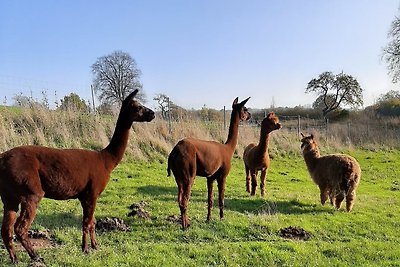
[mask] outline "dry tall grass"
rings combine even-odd
[[[100,149],[107,145],[113,133],[117,117],[108,116],[96,116],[92,114],[85,114],[74,112],[51,111],[39,108],[7,109],[2,108],[0,112],[0,151],[5,151],[19,145],[33,144],[61,148],[73,148]],[[195,120],[175,122],[170,125],[164,120],[157,118],[153,122],[133,125],[129,143],[126,152],[125,159],[159,160],[163,162],[175,144],[182,138],[189,137],[225,142],[228,134],[228,128],[224,128],[222,123],[207,123]],[[360,128],[365,127],[365,123],[349,125],[330,125],[328,137],[325,130],[313,128],[303,130],[319,135],[320,146],[328,150],[336,151],[360,146],[377,149],[383,146],[390,147],[399,147],[398,136],[390,136],[384,128],[380,131],[371,127],[368,131],[368,137]],[[286,127],[283,121],[283,127],[279,132],[273,133],[269,149],[272,157],[277,156],[300,155],[300,139],[293,127]],[[245,123],[239,127],[239,135],[238,144],[234,156],[241,157],[244,149],[249,143],[258,142],[260,129],[256,126]],[[392,127],[393,122],[388,121],[385,127]],[[381,137],[383,132],[387,138]]]

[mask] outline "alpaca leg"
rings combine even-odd
[[[245,166],[246,182],[246,190],[249,194],[251,191],[251,182],[250,184],[251,180],[250,170],[247,166],[246,164]]]
[[[16,263],[18,261],[17,258],[13,245],[13,231],[14,225],[16,221],[16,214],[18,211],[19,202],[15,202],[11,203],[14,205],[9,205],[3,197],[3,201],[4,205],[3,219],[1,231],[2,238],[5,246],[9,254],[10,259],[12,263]]]
[[[214,180],[213,179],[209,179],[207,180],[208,196],[208,208],[207,221],[210,221],[211,217],[211,216],[213,205],[214,200],[213,187]]]
[[[21,211],[20,215],[16,221],[14,229],[17,238],[28,253],[31,259],[37,259],[38,257],[37,253],[35,252],[31,243],[28,236],[28,231],[35,216],[38,204],[43,196],[37,195],[30,195],[23,198],[21,204]]]
[[[261,172],[260,181],[260,185],[261,195],[264,199],[265,193],[265,185],[267,170],[262,170]]]
[[[225,176],[220,180],[218,182],[219,200],[220,217],[221,221],[224,217],[224,196],[225,186],[226,176]]]
[[[320,192],[320,200],[322,205],[324,205],[327,199],[328,199],[329,191],[328,189],[321,189]]]
[[[339,192],[335,190],[331,190],[329,193],[329,197],[331,205],[335,205],[336,201],[336,194]]]
[[[87,199],[83,199],[81,200],[81,204],[83,211],[82,233],[82,250],[85,254],[89,252],[88,247],[88,243],[87,239],[88,235],[89,235],[91,242],[91,246],[94,250],[98,248],[97,240],[96,242],[95,235],[95,222],[94,213],[96,205],[96,199],[94,198],[91,198]]]
[[[349,213],[351,211],[354,205],[355,200],[356,198],[356,194],[355,190],[351,190],[353,191],[348,192],[346,196],[346,209]]]
[[[251,178],[252,182],[251,195],[254,196],[255,194],[256,189],[257,185],[257,171],[253,170],[251,170]]]
[[[341,209],[340,208],[345,197],[344,191],[341,191],[341,190],[337,193],[335,201],[335,206],[337,209]]]
[[[195,178],[190,178],[188,182],[181,185],[182,189],[182,195],[179,200],[179,205],[181,213],[182,227],[183,230],[187,229],[190,226],[189,221],[187,213],[187,208],[190,197],[191,189],[194,179]]]
[[[347,185],[346,192],[346,209],[349,213],[351,211],[354,205],[354,203],[356,199],[356,189],[358,185],[359,181],[359,176],[357,176],[349,178],[349,181]]]

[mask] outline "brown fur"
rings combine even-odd
[[[44,197],[59,200],[79,198],[83,209],[82,240],[82,251],[88,252],[87,238],[89,234],[92,248],[97,248],[97,243],[95,239],[95,225],[94,212],[97,199],[108,183],[111,171],[115,168],[122,158],[128,141],[129,131],[133,122],[151,121],[154,117],[153,111],[141,105],[133,99],[138,90],[134,90],[123,102],[112,139],[107,147],[100,151],[94,151],[79,149],[58,149],[39,146],[20,146],[0,154],[0,193],[4,206],[4,214],[1,232],[3,241],[12,262],[16,262],[17,258],[13,246],[12,237],[14,228],[16,236],[33,260],[38,257],[32,246],[27,234],[29,228],[35,216],[39,202]],[[21,203],[21,211],[19,217],[16,215]]]
[[[321,157],[318,146],[313,135],[305,136],[302,133],[301,146],[305,162],[309,172],[313,180],[320,188],[320,194],[321,204],[324,204],[329,197],[331,204],[339,209],[344,198],[346,198],[346,208],[349,213],[352,209],[356,198],[356,190],[359,184],[361,176],[361,170],[359,164],[356,159],[348,155],[340,154],[329,155]]]
[[[249,98],[238,104],[238,97],[233,101],[231,119],[228,138],[225,144],[221,144],[213,141],[207,141],[190,138],[184,139],[178,142],[171,152],[168,159],[168,177],[173,171],[178,188],[178,202],[181,212],[182,228],[185,229],[189,226],[189,222],[187,214],[187,208],[191,190],[194,180],[196,176],[202,176],[207,178],[208,196],[208,209],[207,222],[211,217],[211,212],[213,205],[213,184],[216,179],[219,193],[219,198],[220,218],[223,219],[224,207],[224,194],[226,179],[231,167],[231,160],[237,143],[238,135],[238,128],[240,120],[247,120],[251,117],[245,105]]]
[[[279,118],[273,113],[275,112],[270,112],[263,120],[261,124],[260,139],[258,145],[253,143],[248,145],[245,149],[243,154],[243,158],[245,167],[246,181],[246,191],[250,193],[251,191],[251,195],[255,195],[257,184],[257,177],[258,171],[261,171],[260,182],[261,196],[264,197],[265,195],[265,182],[268,169],[270,164],[270,160],[268,152],[268,148],[270,136],[270,133],[281,128],[281,124],[279,122]]]

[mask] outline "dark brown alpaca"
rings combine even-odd
[[[97,244],[95,237],[95,225],[94,212],[97,199],[108,183],[111,171],[115,168],[122,158],[128,141],[129,131],[134,121],[140,122],[151,121],[154,117],[154,112],[143,106],[133,99],[139,90],[135,90],[123,102],[112,139],[107,147],[100,151],[94,151],[79,149],[58,149],[39,146],[20,146],[0,154],[0,193],[4,206],[4,214],[1,232],[3,241],[12,262],[16,262],[17,258],[13,246],[13,227],[17,238],[33,260],[38,258],[27,235],[28,230],[35,216],[38,204],[43,197],[60,200],[79,198],[83,209],[82,240],[82,252],[88,252],[88,245],[87,236],[90,235],[91,247],[97,249]],[[21,211],[19,217],[15,217],[21,203]]]
[[[332,205],[339,209],[344,198],[346,198],[346,208],[349,213],[352,209],[356,198],[356,190],[360,181],[361,175],[361,169],[356,159],[348,155],[340,154],[321,156],[318,146],[313,135],[307,136],[302,135],[301,144],[303,156],[309,172],[313,180],[319,187],[321,204],[323,205],[329,197]]]
[[[181,212],[182,228],[185,229],[189,226],[189,222],[187,214],[187,208],[193,183],[196,176],[207,177],[208,197],[208,210],[207,221],[211,220],[211,212],[213,205],[213,184],[216,179],[219,193],[219,199],[220,217],[222,220],[224,213],[224,194],[226,179],[231,167],[231,161],[238,139],[238,131],[239,121],[248,120],[251,116],[245,105],[249,98],[239,103],[237,97],[233,103],[228,137],[225,144],[218,143],[213,141],[207,141],[190,138],[184,139],[178,142],[171,152],[168,159],[168,177],[173,171],[178,188],[178,202]]]
[[[270,137],[270,133],[281,128],[281,124],[279,122],[279,118],[273,113],[275,112],[270,112],[263,120],[261,124],[260,139],[258,145],[252,143],[247,146],[244,151],[243,158],[245,167],[246,179],[246,191],[250,193],[251,191],[251,195],[255,195],[256,188],[257,184],[257,177],[258,171],[261,171],[260,182],[261,196],[264,197],[265,195],[265,182],[268,169],[270,164],[270,160],[268,152],[268,148]]]

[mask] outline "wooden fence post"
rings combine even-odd
[[[300,136],[300,131],[301,133],[300,124],[300,115],[298,115],[297,118],[297,132],[299,138]]]

